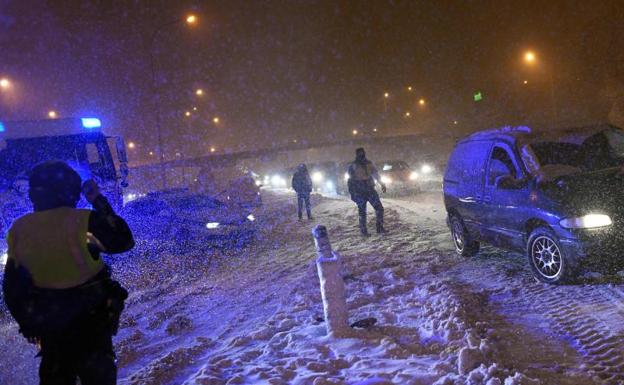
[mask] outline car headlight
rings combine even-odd
[[[389,184],[392,183],[392,179],[390,177],[386,176],[381,176],[381,182],[385,184]]]
[[[220,225],[220,223],[216,222],[210,222],[206,224],[206,228],[211,229],[215,229],[219,227]]]
[[[271,179],[271,184],[275,187],[285,187],[286,185],[286,180],[279,175],[273,175]]]
[[[409,179],[412,180],[416,180],[419,176],[418,172],[414,171],[410,173]]]
[[[260,187],[262,184],[263,183],[259,180],[256,180],[255,183],[256,186]]]
[[[566,218],[560,221],[560,225],[565,228],[571,229],[574,228],[595,228],[608,226],[612,225],[612,220],[608,215],[600,214],[590,214],[580,217]]]
[[[431,165],[426,164],[422,165],[421,170],[422,173],[427,174],[431,173],[433,170],[434,169],[430,166]]]
[[[322,182],[323,180],[323,175],[322,173],[317,171],[313,173],[311,178],[313,182],[318,183]]]
[[[246,218],[250,221],[252,222],[255,221],[255,218],[253,214],[249,214]]]

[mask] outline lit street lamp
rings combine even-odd
[[[408,112],[405,112],[405,117],[408,118],[412,115],[411,114],[408,110]]]
[[[426,103],[424,99],[422,98],[420,99],[419,99],[418,103],[420,106],[424,106]]]
[[[195,92],[197,96],[202,96],[203,94],[203,90],[201,89],[197,89]]]
[[[135,143],[133,142],[129,142],[128,144],[128,148],[130,149],[134,149],[135,147]]]
[[[0,78],[0,89],[6,90],[7,89],[11,86],[11,82],[6,78]]]
[[[531,51],[527,51],[524,56],[524,60],[528,63],[533,63],[536,61],[536,57],[534,53]]]
[[[220,121],[219,117],[214,117],[213,119],[213,123],[216,124],[218,124]]]
[[[358,134],[358,130],[356,129],[355,128],[352,132],[352,133],[354,136]]]
[[[215,147],[211,147],[210,150],[211,153],[213,153],[217,150],[216,149]]]
[[[58,116],[57,115],[56,111],[52,110],[50,110],[47,115],[50,119],[54,119]]]
[[[191,116],[191,112],[190,111],[186,111],[185,114],[186,117],[190,117]]]

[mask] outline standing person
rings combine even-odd
[[[127,223],[116,214],[93,180],[88,180],[81,186],[80,176],[64,162],[53,161],[39,164],[30,173],[28,194],[35,211],[18,218],[12,225],[8,235],[8,257],[5,269],[3,285],[4,298],[11,313],[19,325],[20,331],[28,341],[39,345],[41,359],[39,374],[41,385],[75,385],[78,377],[83,385],[110,385],[116,383],[116,361],[111,337],[116,334],[127,291],[111,278],[110,271],[101,258],[100,253],[120,253],[131,249],[135,243]],[[75,209],[82,192],[94,210]]]
[[[302,219],[302,207],[305,202],[306,213],[309,220],[312,219],[311,211],[310,196],[312,189],[312,181],[308,171],[306,165],[302,163],[298,166],[296,171],[293,176],[291,184],[297,195],[298,219]]]
[[[351,198],[357,205],[359,216],[359,225],[362,236],[369,236],[367,228],[367,203],[371,204],[375,210],[376,216],[376,229],[377,233],[385,233],[383,216],[384,209],[377,192],[375,189],[375,182],[380,184],[382,192],[386,193],[386,186],[381,180],[376,168],[371,161],[366,158],[365,150],[359,147],[356,151],[356,157],[354,162],[349,166],[348,173],[348,187]]]

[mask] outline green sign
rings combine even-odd
[[[483,95],[482,95],[481,91],[478,91],[474,93],[473,97],[475,102],[481,101],[483,99]]]

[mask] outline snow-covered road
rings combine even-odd
[[[178,245],[140,241],[135,251],[112,262],[116,276],[132,291],[117,342],[121,384],[352,384],[374,376],[395,384],[624,384],[624,286],[614,277],[605,277],[586,284],[555,287],[536,283],[523,257],[487,247],[475,258],[466,260],[454,256],[439,192],[385,200],[389,234],[363,239],[358,235],[356,206],[342,198],[313,197],[315,221],[296,221],[293,198],[289,193],[266,192],[264,211],[257,216],[262,229],[258,243],[245,250],[226,253],[197,251],[191,244],[188,252],[180,253]],[[327,225],[333,246],[343,257],[350,321],[373,317],[379,321],[373,328],[354,330],[354,337],[340,340],[326,338],[311,231],[316,223]],[[0,327],[0,384],[36,384],[36,351],[21,340],[14,325],[5,316]]]

